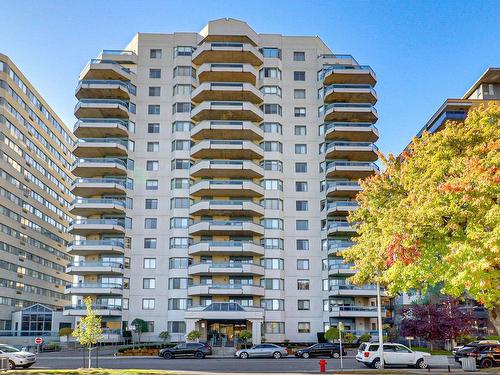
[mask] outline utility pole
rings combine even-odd
[[[382,318],[381,299],[380,284],[378,281],[376,285],[377,297],[377,314],[378,324],[379,346],[379,352],[381,367],[379,368],[383,369],[384,368],[383,347],[383,335],[382,322]]]

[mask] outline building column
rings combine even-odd
[[[252,325],[252,341],[253,345],[260,344],[261,342],[261,327],[262,321],[260,320],[250,320],[250,321]]]

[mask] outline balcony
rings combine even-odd
[[[232,42],[214,42],[210,43],[204,43],[197,48],[193,53],[192,60],[194,64],[199,65],[206,63],[224,62],[233,63],[247,63],[256,66],[262,65],[263,61],[263,57],[259,50],[251,44]]]
[[[78,219],[71,222],[69,227],[68,232],[74,235],[87,236],[87,235],[107,233],[112,234],[125,234],[125,219]]]
[[[249,284],[219,284],[205,285],[200,284],[189,286],[187,292],[189,296],[197,295],[247,295],[264,296],[265,292],[263,287],[259,285]]]
[[[199,103],[205,101],[244,101],[259,104],[263,102],[263,94],[253,85],[249,83],[239,82],[205,82],[200,85],[192,92],[191,96],[192,102]]]
[[[130,69],[111,59],[92,59],[85,67],[80,75],[80,80],[122,80],[129,81],[135,77],[135,73]]]
[[[76,178],[71,186],[71,190],[74,195],[82,197],[90,197],[98,195],[124,195],[127,193],[127,189],[131,189],[132,187],[130,183],[128,183],[126,179],[112,178]]]
[[[83,177],[87,177],[109,175],[120,175],[127,176],[127,165],[125,161],[121,159],[115,158],[81,158],[76,160],[71,167],[71,173],[76,176]]]
[[[120,316],[122,313],[122,307],[120,306],[93,304],[91,308],[95,310],[97,316]],[[64,306],[63,315],[68,316],[86,316],[86,305],[76,305]]]
[[[371,318],[377,318],[377,307],[365,306],[330,306],[330,316],[335,317],[349,317],[356,318],[354,317]],[[385,315],[386,311],[385,309],[382,309],[382,314]]]
[[[201,216],[264,216],[264,208],[260,205],[252,201],[236,200],[200,200],[191,205],[190,210],[190,215]]]
[[[106,274],[123,275],[123,264],[118,262],[102,261],[98,261],[94,262],[90,261],[80,261],[78,262],[73,262],[68,264],[66,269],[66,273],[70,275],[77,275],[100,274]]]
[[[69,243],[67,250],[70,255],[84,256],[101,254],[120,255],[124,254],[125,245],[123,239],[110,239],[108,240],[77,240]]]
[[[101,117],[108,118],[129,118],[129,102],[117,99],[80,99],[75,107],[74,114],[76,118],[97,118]]]
[[[262,245],[247,241],[204,241],[190,244],[188,254],[191,255],[231,255],[254,256],[264,256],[265,251]]]
[[[378,147],[370,142],[350,142],[337,141],[326,144],[325,159],[337,158],[338,159],[352,159],[362,161],[376,161],[378,158]]]
[[[326,123],[322,125],[324,129],[325,139],[328,140],[359,141],[374,142],[379,139],[379,133],[377,128],[373,124],[364,122],[335,122],[331,123]]]
[[[330,121],[335,122],[349,121],[356,122],[368,122],[375,123],[378,119],[378,113],[373,105],[366,103],[332,103],[324,106],[324,117],[325,121],[330,122]]]
[[[349,235],[356,234],[356,227],[350,223],[346,221],[334,221],[332,222],[328,222],[322,229],[323,231],[327,231],[328,236],[329,235]]]
[[[253,104],[248,102],[226,101],[228,102],[215,101],[210,102],[203,102],[195,107],[191,112],[191,116],[194,121],[213,120],[244,120],[256,122],[261,122],[263,119],[263,114],[261,110]]]
[[[258,72],[256,68],[250,64],[224,63],[209,63],[207,64],[203,64],[197,69],[198,79],[200,84],[207,82],[239,82],[237,83],[246,82],[255,85],[258,74]]]
[[[371,86],[375,85],[377,80],[376,76],[372,69],[368,66],[360,65],[332,65],[324,68],[322,75],[324,85],[337,84],[367,84]]]
[[[376,290],[376,285],[371,285],[357,286],[346,283],[345,285],[330,285],[330,296],[355,296],[370,297],[374,297],[377,295]],[[381,292],[381,295],[385,296],[385,292]]]
[[[249,121],[202,121],[194,126],[191,131],[191,137],[196,140],[211,139],[241,139],[255,141],[262,140],[264,136],[262,129],[254,123]]]
[[[200,160],[190,167],[190,175],[194,177],[214,177],[237,178],[261,178],[264,174],[263,170],[260,166],[249,160]]]
[[[262,236],[264,233],[264,229],[262,225],[249,221],[242,221],[230,220],[222,221],[213,220],[211,221],[197,221],[190,225],[189,230],[189,234],[198,236],[209,235],[218,235],[225,236],[229,235],[244,236]]]
[[[355,242],[347,240],[333,240],[329,239],[327,243],[327,249],[328,255],[341,256],[341,252],[349,248],[354,245],[355,245]]]
[[[327,163],[326,174],[326,178],[348,178],[355,179],[364,178],[372,175],[379,172],[379,169],[377,165],[371,162],[343,161],[333,161]]]
[[[120,215],[125,213],[126,205],[126,201],[123,199],[104,199],[82,198],[76,198],[71,204],[69,209],[72,214],[76,216],[86,216],[86,217],[94,215],[111,214],[118,214]]]
[[[85,118],[77,121],[74,127],[74,133],[77,138],[103,138],[108,137],[123,138],[127,138],[129,134],[128,128],[129,126],[129,121],[117,118]]]
[[[123,291],[123,287],[122,284],[110,283],[90,283],[82,282],[80,283],[75,283],[66,285],[64,293],[74,295],[121,295]]]
[[[129,82],[120,80],[81,80],[75,90],[75,95],[77,99],[89,98],[110,99],[118,99],[127,100],[136,95],[136,87]]]
[[[346,264],[347,263],[334,263],[328,265],[328,274],[331,275],[345,275],[350,276],[355,274],[356,272],[357,271],[353,269],[354,264],[350,263]]]
[[[214,196],[237,197],[260,197],[264,195],[264,189],[260,186],[250,180],[203,180],[196,183],[190,187],[190,194],[194,196]]]
[[[327,182],[326,193],[326,197],[348,197],[352,198],[356,196],[362,189],[357,181],[333,181],[331,182]]]
[[[336,216],[340,215],[341,216],[345,216],[349,214],[349,212],[356,210],[359,206],[357,201],[336,201],[332,202],[328,202],[324,206],[323,211],[328,215]]]
[[[223,275],[238,274],[255,275],[264,276],[264,267],[258,264],[250,263],[234,262],[230,262],[218,263],[215,262],[211,263],[194,263],[188,267],[188,275],[216,275],[214,274]]]
[[[335,85],[326,86],[323,90],[323,97],[325,103],[337,102],[342,102],[365,103],[375,104],[377,100],[377,95],[375,91],[371,85],[361,84],[333,84]]]
[[[244,140],[204,140],[195,144],[191,149],[191,157],[203,159],[246,159],[250,160],[263,158],[264,153],[260,146],[250,141]]]
[[[222,319],[239,320],[252,320],[256,319],[262,321],[264,317],[264,309],[257,307],[241,306],[240,304],[231,302],[214,302],[206,306],[192,306],[187,309],[185,313],[185,319],[208,320],[218,320]]]
[[[98,57],[105,60],[112,60],[120,63],[127,64],[136,64],[138,59],[137,55],[134,51],[126,50],[111,50],[107,49],[102,51]]]
[[[128,140],[119,138],[82,138],[75,142],[73,149],[73,155],[80,158],[93,157],[98,157],[119,156],[126,157],[128,153]]]

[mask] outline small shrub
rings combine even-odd
[[[362,342],[369,342],[371,340],[372,336],[370,334],[366,333],[364,334],[359,337],[359,341]]]

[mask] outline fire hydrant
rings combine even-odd
[[[321,373],[325,373],[326,371],[326,367],[327,361],[325,359],[321,359],[319,362],[320,367],[320,371]]]

